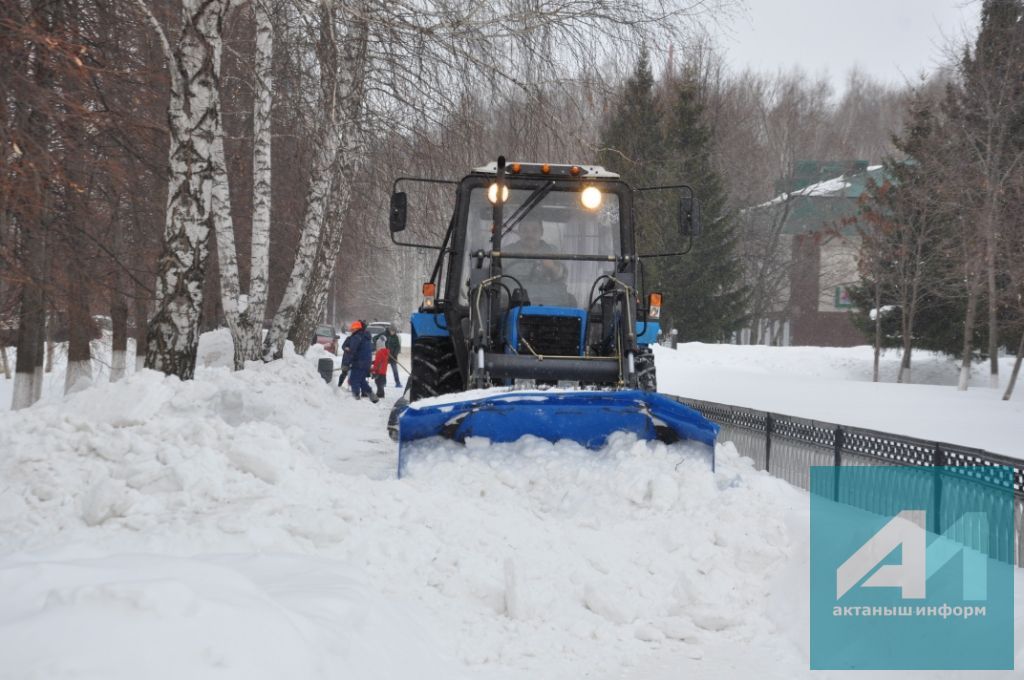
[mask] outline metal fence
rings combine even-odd
[[[811,466],[835,466],[831,492],[835,501],[879,511],[891,502],[893,515],[900,510],[895,499],[905,497],[907,475],[903,479],[903,489],[886,487],[893,475],[879,476],[879,483],[869,490],[858,484],[856,490],[842,484],[842,466],[917,466],[921,474],[912,475],[914,491],[933,499],[934,506],[928,514],[929,530],[938,533],[953,530],[965,544],[982,549],[1000,559],[1024,567],[1024,461],[990,453],[983,450],[918,439],[710,402],[676,398],[721,426],[720,440],[734,442],[740,454],[752,458],[757,467],[804,489],[810,489]],[[943,512],[943,500],[970,494],[978,485],[962,483],[969,478],[972,482],[997,483],[982,468],[1012,468],[1014,508],[1012,525],[991,527],[987,535],[978,530],[971,536],[971,528],[956,524],[958,519]],[[1006,545],[1008,541],[995,541],[988,547],[990,536],[1005,535],[1007,531],[1014,536],[1012,555],[998,549],[998,545]],[[1005,487],[1005,472],[1001,478]]]

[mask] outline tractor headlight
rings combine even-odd
[[[488,200],[493,204],[498,202],[498,184],[494,183],[489,186],[487,192]],[[507,201],[509,197],[509,190],[507,185],[502,185],[501,198],[501,204]]]
[[[580,201],[583,207],[589,210],[595,210],[600,207],[603,199],[602,193],[597,187],[589,186],[582,191],[580,197]]]

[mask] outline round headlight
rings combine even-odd
[[[603,199],[602,192],[596,187],[591,186],[586,188],[581,192],[580,201],[584,208],[591,210],[595,210],[600,207]]]
[[[492,204],[498,202],[498,183],[493,183],[488,188],[487,195],[488,199]],[[507,185],[502,185],[501,203],[507,202],[509,195],[509,190]]]

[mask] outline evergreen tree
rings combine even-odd
[[[712,135],[702,119],[704,114],[693,78],[666,84],[667,95],[659,99],[646,51],[641,54],[633,73],[623,86],[616,109],[603,129],[600,163],[618,172],[634,187],[686,183],[692,186],[700,203],[705,234],[693,241],[692,250],[686,255],[643,259],[645,290],[664,293],[662,326],[678,328],[680,340],[722,341],[743,324],[747,294],[741,285],[740,263],[735,253],[736,238],[733,218],[725,213],[725,197],[721,180],[711,165]],[[639,195],[636,202],[638,249],[643,253],[674,252],[685,250],[690,244],[679,236],[678,194],[666,191]]]
[[[692,186],[699,201],[704,229],[703,234],[694,240],[690,253],[681,257],[657,258],[652,261],[653,285],[658,285],[665,294],[664,313],[679,331],[680,340],[727,341],[732,333],[742,327],[746,319],[748,292],[742,284],[742,269],[737,253],[737,234],[734,216],[726,211],[726,196],[721,179],[711,163],[713,137],[706,123],[696,81],[691,73],[685,72],[681,81],[669,83],[664,125],[665,146],[667,157],[662,174],[666,181],[674,183],[680,180]],[[675,233],[679,228],[673,218],[669,228]],[[680,239],[665,239],[668,246]]]
[[[860,260],[862,284],[850,292],[858,306],[852,320],[870,338],[874,339],[875,323],[868,312],[875,307],[875,286],[880,286],[880,304],[893,309],[882,317],[882,346],[902,347],[904,354],[903,366],[909,369],[912,346],[958,355],[963,343],[963,326],[948,321],[963,318],[965,311],[962,268],[956,222],[960,205],[942,188],[957,178],[951,171],[948,122],[935,110],[934,101],[920,92],[911,101],[902,135],[893,138],[896,155],[884,159],[886,180],[880,184],[869,181],[862,204],[865,228],[862,233]]]
[[[602,143],[599,155],[599,162],[611,170],[618,172],[635,187],[656,180],[655,172],[662,159],[664,152],[654,86],[654,80],[648,55],[645,49],[640,55],[633,74],[628,78],[616,100],[616,107],[612,116],[607,122],[602,134]]]

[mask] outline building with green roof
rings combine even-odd
[[[880,184],[885,180],[884,167],[861,160],[845,161],[804,161],[795,162],[793,176],[776,187],[780,194],[771,200],[743,211],[745,234],[754,247],[753,256],[772,259],[756,268],[763,280],[749,280],[748,284],[770,289],[770,294],[763,297],[753,326],[737,334],[737,341],[744,343],[827,346],[848,346],[864,344],[865,339],[852,323],[850,313],[853,306],[848,294],[849,287],[859,280],[857,264],[863,220],[860,202],[871,180]],[[776,272],[773,282],[763,272]]]

